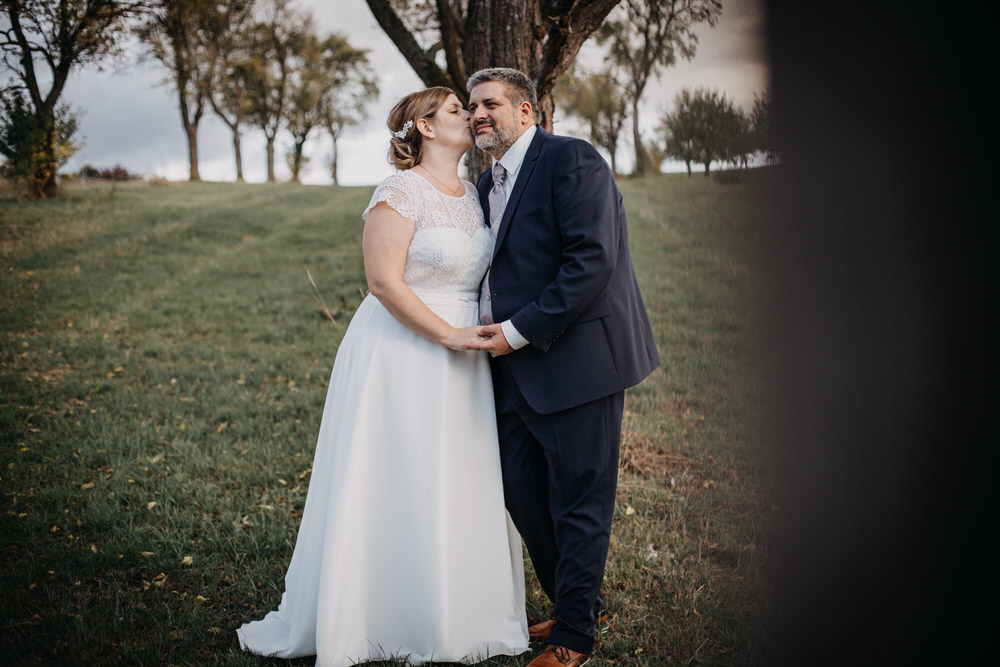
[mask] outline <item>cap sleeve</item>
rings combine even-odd
[[[391,208],[403,217],[415,222],[415,217],[417,210],[414,193],[401,172],[390,176],[383,180],[377,187],[368,206],[362,214],[362,219],[366,221],[369,213],[377,204],[384,201]]]

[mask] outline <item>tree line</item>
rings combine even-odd
[[[359,123],[366,104],[379,93],[366,51],[354,47],[341,34],[317,35],[310,14],[294,8],[288,0],[138,0],[1,0],[0,59],[14,79],[0,93],[0,152],[4,157],[2,175],[24,181],[32,198],[52,197],[56,192],[56,171],[76,152],[77,115],[59,99],[70,75],[83,66],[121,57],[125,41],[137,36],[143,48],[142,56],[162,66],[174,91],[187,142],[190,180],[199,180],[198,128],[206,113],[215,113],[232,132],[237,181],[243,181],[242,132],[251,127],[262,131],[266,139],[267,179],[275,181],[275,144],[278,133],[285,129],[294,140],[287,157],[293,180],[297,181],[306,159],[302,149],[309,138],[324,130],[333,139],[331,177],[338,182],[337,142],[346,128]]]
[[[573,67],[554,89],[558,105],[565,113],[581,120],[587,129],[590,141],[608,153],[612,169],[618,174],[617,154],[626,121],[631,118],[631,136],[635,157],[634,174],[640,176],[659,169],[660,162],[667,157],[684,162],[690,176],[692,163],[703,164],[707,175],[712,162],[746,167],[752,154],[763,152],[770,161],[777,158],[769,122],[770,95],[765,91],[756,97],[749,113],[738,107],[722,93],[701,89],[680,91],[675,98],[673,112],[662,112],[655,140],[644,142],[639,129],[640,103],[649,81],[677,62],[678,57],[690,60],[696,53],[698,42],[694,27],[700,23],[715,27],[722,11],[721,2],[623,0],[596,34],[597,43],[604,47],[601,69],[588,73]]]
[[[275,138],[283,128],[294,138],[288,164],[296,180],[305,160],[301,148],[316,131],[326,131],[335,141],[331,172],[336,183],[336,141],[345,128],[358,122],[365,103],[378,93],[366,52],[353,48],[342,35],[316,36],[310,16],[283,0],[1,0],[0,56],[18,84],[4,90],[0,107],[0,146],[8,176],[23,176],[34,196],[52,196],[57,168],[73,153],[76,118],[58,99],[71,70],[118,55],[124,39],[137,34],[148,55],[169,73],[187,139],[191,180],[199,180],[197,131],[205,112],[215,112],[232,131],[237,178],[242,180],[241,128],[256,127],[266,136],[268,180],[274,180]],[[635,172],[640,175],[658,166],[657,158],[684,144],[689,153],[692,141],[681,141],[680,128],[695,127],[714,134],[742,122],[726,116],[725,122],[662,123],[672,139],[661,146],[644,144],[639,131],[639,106],[649,81],[680,58],[691,59],[698,50],[697,25],[716,26],[722,11],[722,0],[366,0],[374,18],[424,84],[451,86],[465,101],[467,76],[483,67],[506,66],[522,69],[533,78],[539,94],[542,126],[551,129],[557,99],[562,110],[579,116],[589,125],[591,142],[608,150],[613,168],[623,124],[630,116],[636,157]],[[580,76],[571,70],[583,43],[593,36],[604,51],[605,69]],[[489,162],[484,152],[472,148],[466,161],[469,175],[475,177]],[[41,91],[36,66],[51,69],[52,88],[45,94]],[[719,148],[703,148],[689,160],[720,159]],[[723,160],[729,160],[735,141],[726,140]],[[697,90],[691,99],[711,95]],[[703,111],[712,105],[698,104],[693,109]]]

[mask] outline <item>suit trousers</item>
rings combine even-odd
[[[608,553],[616,490],[624,391],[552,414],[540,414],[531,408],[516,385],[505,356],[492,358],[492,366],[505,501],[513,522],[523,538],[541,586],[553,603],[556,622],[549,641],[589,655],[593,648],[596,617],[606,609],[600,591]]]

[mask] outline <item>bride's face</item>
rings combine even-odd
[[[450,94],[444,103],[435,113],[429,124],[433,127],[435,140],[460,146],[464,151],[473,145],[473,139],[469,123],[470,114],[463,107],[456,95]]]

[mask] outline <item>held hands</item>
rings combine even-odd
[[[488,351],[493,356],[499,356],[507,354],[513,351],[502,331],[501,325],[497,324],[492,324],[479,327],[473,327],[477,335],[477,339],[476,344],[468,349]]]
[[[471,350],[486,351],[495,356],[506,354],[513,351],[503,334],[500,324],[459,328],[453,328],[443,343],[448,348],[459,351]]]

